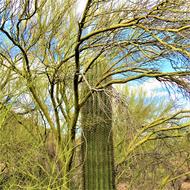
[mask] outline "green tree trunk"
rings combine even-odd
[[[106,92],[102,91],[93,93],[84,106],[82,110],[82,119],[83,133],[82,137],[83,143],[82,148],[83,170],[83,184],[84,190],[115,190],[114,169],[113,144],[112,135],[112,117],[111,98]],[[91,69],[90,73],[87,77],[90,85],[93,85],[101,75],[103,69],[102,65],[97,64]],[[111,90],[111,86],[109,92],[109,94]]]

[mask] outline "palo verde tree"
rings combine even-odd
[[[189,48],[189,37],[190,3],[183,0],[164,0],[122,1],[110,0],[106,1],[100,0],[91,0],[83,1],[84,6],[80,8],[81,2],[73,0],[20,0],[16,1],[2,0],[0,7],[0,64],[9,74],[6,80],[8,84],[4,89],[5,99],[8,95],[9,102],[16,97],[18,101],[13,103],[19,107],[19,111],[25,113],[36,112],[42,125],[50,128],[57,143],[57,150],[61,151],[67,149],[69,153],[66,157],[63,154],[61,163],[66,163],[67,167],[64,167],[60,172],[61,176],[65,176],[63,184],[66,184],[68,174],[71,172],[75,149],[75,141],[77,129],[80,123],[78,122],[81,110],[90,97],[98,91],[104,90],[111,85],[125,83],[135,80],[140,80],[144,78],[155,78],[168,84],[176,85],[185,92],[189,92],[189,77],[190,71],[188,66],[190,57]],[[92,70],[93,65],[104,62],[108,65],[105,71],[98,77],[94,76],[96,82],[90,83],[87,76]],[[22,96],[26,94],[31,103],[23,103]],[[20,88],[13,92],[10,90],[17,82]],[[85,84],[89,86],[88,91],[84,94],[82,89]],[[63,133],[67,135],[67,142],[63,141],[62,136]]]
[[[189,118],[188,120],[189,110],[185,110],[176,112],[176,102],[165,98],[162,100],[158,98],[156,93],[149,95],[141,89],[130,90],[130,87],[125,86],[119,90],[114,89],[115,93],[115,97],[113,103],[114,107],[113,120],[114,146],[115,154],[116,180],[120,184],[126,185],[128,189],[175,189],[179,188],[180,181],[184,176],[189,174],[189,142],[188,138],[189,134]]]

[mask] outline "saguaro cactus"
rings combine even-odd
[[[112,126],[112,116],[111,99],[104,90],[99,92],[94,92],[90,98],[88,99],[86,103],[82,109],[82,121],[83,133],[82,137],[83,143],[82,147],[83,169],[83,184],[84,190],[115,190],[114,169],[113,149],[112,134],[111,130]],[[92,85],[97,82],[101,75],[105,67],[106,66],[100,63],[97,63],[91,70],[89,75],[87,75],[87,79],[90,85]]]

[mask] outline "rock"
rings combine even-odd
[[[119,183],[117,186],[117,190],[127,190],[127,184],[125,183]]]
[[[180,190],[190,190],[190,182],[183,182],[181,185]]]

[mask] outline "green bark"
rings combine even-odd
[[[100,92],[96,92],[89,98],[85,104],[82,109],[82,119],[83,133],[82,137],[83,143],[82,148],[83,170],[83,190],[115,190],[114,169],[113,148],[112,133],[112,117],[111,98],[103,91]],[[87,77],[87,81],[88,79],[90,85],[93,85],[101,75],[105,66],[96,64],[90,71],[90,73]]]

